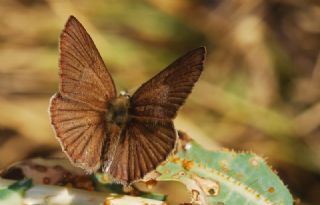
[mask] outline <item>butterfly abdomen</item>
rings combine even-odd
[[[114,123],[118,125],[119,127],[123,127],[126,122],[128,121],[128,117],[129,101],[129,97],[127,96],[119,96],[110,101],[108,105],[107,111],[105,116],[106,118],[106,122],[109,123]]]

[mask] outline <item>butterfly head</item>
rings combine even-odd
[[[122,90],[121,92],[120,90],[119,96],[123,96],[129,98],[130,98],[130,96],[128,92],[124,90]]]

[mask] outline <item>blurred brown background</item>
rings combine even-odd
[[[320,204],[320,88],[320,1],[276,0],[187,0],[183,1],[161,0],[147,0],[143,1],[121,0],[70,1],[60,0],[0,0],[0,169],[15,161],[34,156],[45,156],[60,150],[49,123],[47,108],[50,96],[58,90],[58,37],[69,15],[73,14],[83,23],[93,38],[115,80],[118,90],[125,89],[132,91],[178,57],[190,49],[205,45],[208,52],[204,73],[176,120],[176,127],[187,132],[201,144],[210,149],[221,146],[239,150],[249,150],[267,158],[296,198],[302,204]]]

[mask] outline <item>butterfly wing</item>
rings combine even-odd
[[[101,165],[101,152],[105,137],[105,129],[104,124],[101,123],[103,119],[103,114],[100,114],[84,103],[75,101],[64,97],[58,92],[51,100],[50,110],[51,118],[51,122],[56,132],[57,137],[61,145],[63,150],[74,165],[82,168],[90,173],[96,171]]]
[[[112,79],[93,41],[82,25],[75,17],[71,16],[68,20],[60,38],[60,80],[59,89],[62,95],[63,96],[73,100],[86,104],[96,110],[101,111],[105,110],[107,106],[107,102],[116,95],[116,90]]]
[[[190,93],[194,85],[197,81],[203,69],[203,63],[206,51],[204,47],[200,47],[189,52],[178,59],[154,77],[142,85],[134,94],[131,99],[131,105],[130,114],[143,121],[156,121],[171,120],[175,117],[178,110]]]
[[[64,151],[72,162],[77,166],[84,168],[88,172],[96,171],[101,165],[101,157],[103,146],[107,144],[105,123],[104,118],[108,102],[116,95],[115,87],[112,79],[102,59],[91,38],[84,28],[77,19],[71,16],[68,20],[60,38],[60,72],[59,93],[53,96],[50,106],[51,122],[56,132],[57,137]]]
[[[131,98],[129,112],[130,120],[122,132],[120,137],[120,141],[116,150],[112,163],[108,170],[112,177],[121,183],[132,182],[143,177],[147,173],[155,169],[161,162],[165,161],[168,156],[173,150],[175,146],[177,137],[172,120],[176,115],[177,111],[191,91],[193,86],[197,81],[203,69],[203,63],[205,55],[205,48],[202,47],[189,52],[170,65],[164,70],[142,85]]]
[[[144,177],[149,172],[155,169],[161,162],[165,161],[169,153],[173,152],[176,142],[176,133],[172,121],[165,122],[161,124],[146,123],[142,123],[133,119],[124,129],[121,134],[117,148],[111,164],[108,171],[115,181],[124,184],[130,183]]]

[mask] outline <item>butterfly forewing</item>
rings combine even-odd
[[[136,92],[131,99],[129,113],[130,118],[121,134],[119,143],[112,162],[108,170],[113,178],[123,183],[130,183],[145,176],[149,172],[155,169],[161,162],[165,161],[168,156],[174,149],[177,137],[172,121],[175,116],[178,109],[182,105],[198,79],[202,71],[205,52],[205,48],[198,48],[186,54],[167,67],[167,68],[141,86]]]
[[[60,91],[62,96],[85,103],[97,110],[105,110],[107,106],[107,102],[112,98],[116,96],[116,90],[112,79],[98,51],[91,38],[84,28],[79,22],[78,20],[71,16],[67,22],[65,28],[62,33],[60,39]]]
[[[82,25],[72,15],[68,20],[64,29],[61,35],[60,44],[60,73],[59,92],[52,98],[50,106],[51,122],[56,132],[57,137],[61,144],[62,148],[73,163],[89,172],[95,171],[102,165],[101,158],[104,150],[108,150],[107,146],[111,146],[110,139],[106,134],[111,132],[105,127],[105,114],[108,102],[115,97],[116,93],[115,87],[113,81],[102,60],[91,38]],[[105,161],[110,160],[105,157]]]
[[[158,121],[170,120],[174,118],[178,110],[190,93],[194,85],[197,81],[203,69],[203,63],[205,56],[205,47],[201,47],[191,51],[178,59],[150,80],[143,84],[134,94],[131,99],[131,105],[130,114],[135,117],[145,121],[151,120]]]

